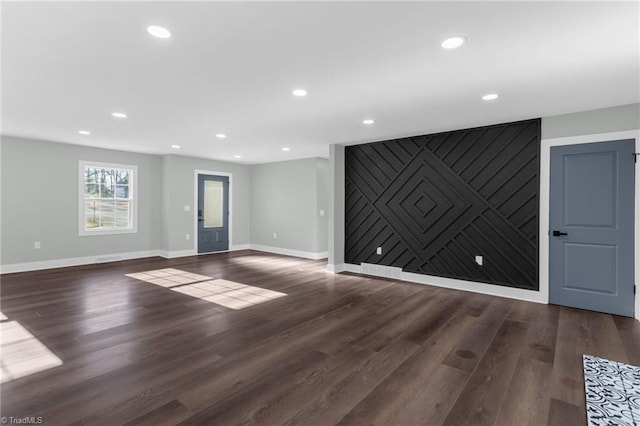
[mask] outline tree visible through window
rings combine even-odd
[[[88,235],[103,232],[107,233],[120,232],[135,232],[134,201],[135,166],[114,166],[102,164],[92,164],[81,162],[83,194],[81,208],[84,233],[81,227],[81,234]]]

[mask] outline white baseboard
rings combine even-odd
[[[160,250],[160,256],[165,258],[168,259],[176,258],[189,256],[193,256],[198,254],[196,250],[194,249],[189,249],[187,250],[182,250],[172,251]]]
[[[412,273],[401,271],[399,280],[402,281],[472,292],[514,299],[546,304],[549,303],[541,292],[537,291],[514,288],[476,282]],[[366,271],[371,271],[370,265],[340,264],[335,265],[327,265],[327,271],[335,273],[344,272],[349,272],[398,279],[396,268],[381,267],[380,270],[367,273]]]
[[[430,285],[452,289],[466,291],[532,302],[547,304],[549,300],[544,300],[542,294],[538,291],[521,289],[483,283],[419,274],[406,272],[401,272],[401,280],[414,283]]]
[[[126,260],[158,256],[162,256],[161,250],[150,250],[146,251],[128,252],[123,253],[107,254],[70,258],[41,261],[21,263],[0,265],[0,273],[4,274],[39,270],[75,266],[100,263],[105,263]]]
[[[249,249],[254,250],[285,255],[304,258],[308,259],[317,260],[323,259],[328,257],[328,252],[322,252],[316,253],[282,248],[267,246],[253,244],[249,244]]]

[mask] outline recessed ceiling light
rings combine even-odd
[[[123,113],[119,112],[114,112],[111,114],[113,117],[120,118],[127,118],[127,115]]]
[[[447,49],[454,49],[460,47],[466,41],[465,37],[459,36],[454,36],[456,37],[452,37],[448,38],[441,43],[442,48]]]
[[[282,151],[290,151],[290,148],[288,147],[284,147],[283,146]]]
[[[153,26],[148,26],[147,29],[148,33],[155,37],[159,38],[166,39],[171,37],[171,32],[165,28],[164,27],[152,25]]]
[[[227,137],[226,134],[218,133],[220,134],[216,134],[215,136],[220,139],[223,139]]]
[[[303,89],[294,89],[292,93],[293,95],[299,97],[303,97],[307,95],[307,91]]]
[[[84,130],[79,130],[78,133],[84,135],[90,135],[91,133],[90,131]]]
[[[234,155],[234,158],[239,159],[243,157],[240,155]]]
[[[488,101],[497,99],[500,96],[497,94],[487,94],[482,97],[483,100]]]
[[[171,145],[171,148],[175,149],[179,149],[182,147],[179,145]]]
[[[362,122],[363,124],[368,125],[374,124],[376,122],[372,119],[364,119]]]

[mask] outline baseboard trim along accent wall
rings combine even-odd
[[[114,262],[118,261],[135,259],[159,256],[164,257],[161,250],[150,250],[146,251],[128,252],[69,258],[41,261],[2,265],[0,267],[0,273],[4,274],[40,270],[93,264]]]
[[[261,245],[250,244],[248,249],[254,250],[272,253],[304,258],[308,259],[317,260],[324,259],[328,257],[328,252],[320,252],[318,253],[302,251]]]
[[[548,300],[540,293],[527,290],[496,285],[447,278],[413,273],[409,272],[399,271],[399,278],[397,278],[399,268],[392,267],[387,269],[373,269],[372,266],[377,267],[381,265],[362,264],[358,265],[348,264],[327,265],[327,272],[335,273],[346,272],[383,277],[399,280],[400,281],[446,288],[456,290],[466,291],[484,294],[493,296],[502,297],[538,303],[547,304]]]

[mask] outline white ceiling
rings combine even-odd
[[[245,163],[257,163],[326,155],[330,143],[359,143],[639,102],[639,3],[599,2],[323,2],[136,2],[2,3],[2,134],[141,152],[178,154]],[[174,35],[167,41],[150,37],[145,28],[151,24],[166,26]],[[442,50],[440,42],[451,35],[464,35],[468,42],[457,50]],[[291,90],[302,87],[310,93],[305,99],[291,96]],[[493,92],[501,94],[497,101],[483,102],[480,96]],[[110,117],[115,110],[129,114],[125,121]],[[362,125],[364,117],[377,120],[373,126]],[[76,133],[82,128],[93,132],[89,137]],[[229,136],[223,141],[213,136],[218,132]]]

